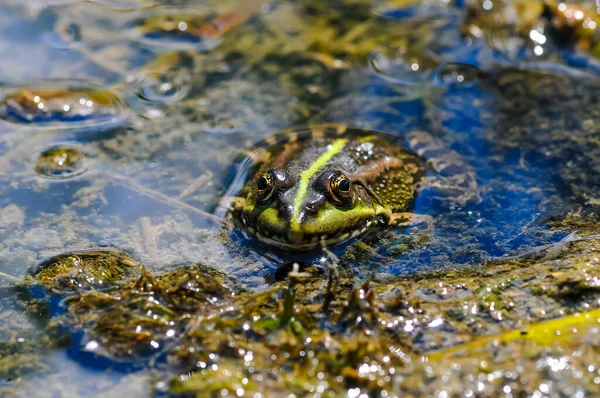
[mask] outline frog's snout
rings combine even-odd
[[[282,204],[279,209],[279,217],[285,221],[289,224],[290,223],[293,216],[294,211],[293,210],[293,205],[289,204],[283,203]]]
[[[301,213],[304,217],[313,215],[318,213],[325,201],[325,196],[319,195],[309,199],[307,202],[302,205]]]

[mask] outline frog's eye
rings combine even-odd
[[[351,189],[351,182],[346,175],[340,172],[335,172],[337,173],[332,174],[329,180],[328,189],[330,196],[334,202],[339,203],[347,204],[351,201],[351,197],[350,193]]]
[[[256,190],[258,201],[263,203],[269,200],[273,195],[275,185],[273,176],[271,172],[264,174],[259,177],[256,182]]]

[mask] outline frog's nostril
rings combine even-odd
[[[293,206],[289,205],[282,205],[279,210],[279,216],[284,219],[289,221],[291,219],[293,212]]]
[[[324,197],[322,196],[318,196],[320,197],[314,198],[306,202],[304,206],[304,212],[307,214],[313,214],[317,212],[321,207],[324,201]]]

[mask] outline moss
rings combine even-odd
[[[94,289],[109,289],[128,280],[137,274],[136,262],[130,257],[124,253],[116,251],[91,251],[65,254],[53,257],[39,265],[37,269],[33,271],[33,277],[38,280],[50,290],[61,293],[70,293]]]

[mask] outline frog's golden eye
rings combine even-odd
[[[271,172],[264,174],[259,177],[256,182],[256,191],[258,200],[263,203],[269,200],[273,195],[275,185],[273,176]]]
[[[352,200],[350,195],[351,187],[351,182],[346,175],[340,172],[338,172],[333,174],[330,178],[328,186],[328,190],[331,197],[335,202],[340,203],[347,203]]]

